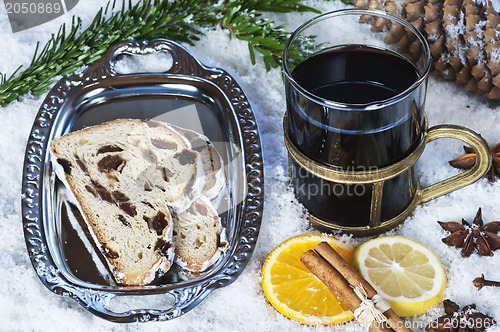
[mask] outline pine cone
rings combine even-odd
[[[379,9],[404,18],[418,29],[428,41],[432,58],[432,72],[465,87],[465,89],[483,94],[492,100],[500,100],[500,15],[495,10],[490,0],[486,1],[468,0],[356,0],[354,7]],[[385,38],[386,43],[397,43],[399,48],[412,47],[412,42],[403,30],[396,25],[389,26],[383,21],[370,21],[364,20],[363,22],[372,24],[372,30],[381,31],[386,27],[388,32]]]

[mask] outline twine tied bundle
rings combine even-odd
[[[376,293],[370,300],[362,284],[360,283],[353,288],[354,293],[356,294],[361,301],[360,306],[354,311],[354,315],[357,319],[361,326],[362,326],[366,329],[369,329],[373,322],[381,323],[386,321],[387,317],[383,313],[392,308],[390,305],[383,297]]]
[[[359,274],[326,242],[321,242],[312,250],[308,250],[301,255],[301,262],[339,298],[345,305],[349,309],[353,312],[359,324],[370,332],[411,332],[412,330],[406,326],[402,319],[392,310],[390,304],[381,296],[376,291],[370,283]]]

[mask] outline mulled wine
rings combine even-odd
[[[343,105],[331,108],[325,107],[298,94],[290,95],[288,117],[290,134],[295,144],[312,159],[333,166],[356,170],[363,170],[370,167],[381,167],[389,165],[401,159],[418,144],[422,133],[423,110],[410,100],[406,102],[398,102],[387,106],[383,112],[370,110],[369,105],[374,105],[392,98],[408,89],[418,80],[419,74],[414,65],[403,57],[391,52],[372,48],[358,46],[329,50],[310,57],[296,67],[292,73],[293,79],[303,88],[317,97]],[[353,112],[360,108],[366,109],[362,112]]]
[[[372,236],[394,228],[405,220],[418,205],[477,181],[488,170],[490,153],[486,142],[476,133],[460,126],[444,125],[426,128],[424,109],[428,75],[431,64],[431,53],[426,39],[413,25],[401,18],[379,10],[348,8],[321,14],[303,23],[293,32],[285,45],[283,63],[287,110],[284,120],[284,139],[288,151],[291,183],[298,199],[307,210],[312,225],[326,231],[339,230],[362,236]],[[418,174],[419,159],[427,143],[440,138],[451,138],[460,140],[473,147],[478,156],[475,169],[423,188],[419,185]]]
[[[287,125],[291,141],[308,157],[320,163],[349,171],[372,170],[390,165],[406,157],[419,143],[422,137],[424,117],[423,103],[421,97],[422,89],[410,89],[420,76],[416,67],[404,57],[393,52],[365,46],[349,46],[325,51],[309,57],[293,69],[291,77],[303,90],[287,85]],[[372,184],[360,184],[352,185],[330,182],[310,174],[292,160],[291,164],[292,180],[299,201],[318,218],[341,225],[356,226],[367,225],[370,218]],[[412,169],[384,183],[381,211],[381,220],[387,220],[399,214],[410,204],[416,189],[416,169]]]

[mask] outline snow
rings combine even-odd
[[[243,273],[233,284],[215,291],[187,314],[166,322],[123,324],[112,323],[92,315],[72,299],[49,292],[40,281],[30,262],[25,246],[20,210],[21,184],[24,150],[33,120],[45,96],[24,95],[21,99],[0,110],[2,162],[0,166],[0,251],[3,255],[0,265],[0,331],[157,331],[161,329],[172,331],[363,331],[357,323],[353,322],[334,327],[308,327],[287,319],[273,309],[267,301],[260,285],[262,263],[273,248],[290,236],[317,231],[309,227],[302,210],[287,185],[287,161],[281,126],[285,105],[282,76],[279,68],[266,73],[263,65],[251,66],[246,43],[233,38],[229,39],[225,31],[214,29],[193,46],[187,46],[205,65],[224,68],[232,74],[242,87],[251,103],[259,125],[265,161],[265,207],[261,230],[253,256]],[[500,180],[491,184],[484,178],[474,184],[419,206],[401,227],[388,233],[409,237],[429,247],[439,257],[448,277],[448,285],[445,295],[462,307],[473,302],[483,312],[500,320],[500,288],[484,288],[479,291],[472,285],[472,280],[483,273],[487,279],[500,280],[500,250],[492,257],[481,257],[475,254],[468,258],[461,258],[459,250],[448,247],[440,241],[447,234],[436,222],[466,219],[472,221],[478,207],[482,208],[485,222],[500,220]],[[498,102],[490,102],[482,97],[435,77],[430,77],[426,108],[430,125],[449,123],[465,126],[481,134],[492,146],[500,141],[500,110]],[[96,0],[81,1],[70,13],[44,25],[15,34],[11,32],[4,6],[0,6],[0,34],[4,47],[1,51],[0,71],[9,74],[19,66],[29,64],[37,41],[47,41],[63,22],[70,24],[72,15],[82,16],[84,28],[89,24],[103,2]],[[421,159],[423,172],[420,183],[425,186],[461,172],[450,167],[446,162],[461,155],[461,141],[440,140],[429,144]],[[443,314],[442,306],[437,306],[424,315],[405,320],[417,331],[422,331],[428,322]],[[288,25],[291,30],[314,14],[308,13],[282,15],[272,14],[271,18]],[[309,4],[323,11],[336,9],[344,6],[338,1],[310,0]],[[338,234],[343,239],[356,245],[366,240]],[[489,330],[500,331],[500,326]]]
[[[498,12],[500,12],[500,1],[498,0],[491,0],[491,3],[494,9]],[[481,3],[485,3],[488,1],[480,0],[481,1],[483,2]]]

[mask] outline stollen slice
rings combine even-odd
[[[172,223],[171,211],[182,211],[189,207],[201,191],[203,180],[200,154],[191,150],[188,142],[168,126],[158,121],[125,119],[119,119],[70,133],[51,141],[50,148],[58,176],[70,190],[86,221],[97,247],[100,248],[116,281],[124,285],[141,285],[150,283],[158,273],[163,273],[169,270],[173,260],[172,231]]]
[[[202,272],[214,264],[224,250],[226,246],[224,231],[221,225],[220,219],[210,200],[201,196],[186,210],[180,214],[174,213],[172,215],[174,228],[173,235],[173,245],[175,249],[176,263],[185,270],[192,272]]]
[[[209,138],[195,131],[175,126],[172,126],[177,132],[188,140],[191,146],[191,149],[199,152],[202,160],[203,170],[205,178],[203,189],[203,195],[209,199],[213,199],[217,197],[225,184],[224,165],[220,155]]]

